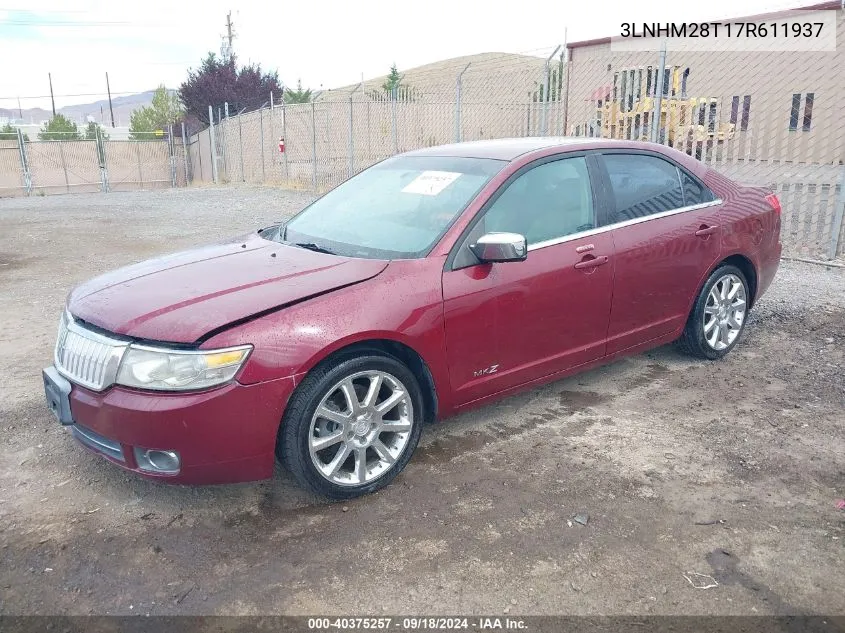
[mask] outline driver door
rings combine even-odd
[[[594,360],[604,356],[611,304],[613,275],[613,242],[608,232],[594,233],[597,222],[587,156],[566,156],[534,162],[514,174],[478,213],[480,218],[462,243],[452,265],[443,274],[444,313],[450,379],[460,405]],[[502,231],[518,233],[527,237],[529,253],[525,262],[481,263],[471,252],[468,246],[485,233]]]

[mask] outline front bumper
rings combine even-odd
[[[74,422],[69,428],[82,444],[123,468],[153,479],[172,483],[201,484],[231,483],[267,479],[273,472],[277,432],[285,406],[294,386],[292,377],[249,385],[233,383],[207,391],[194,393],[150,393],[114,386],[103,392],[95,392],[73,384],[69,396],[70,411]],[[180,472],[173,474],[156,473],[138,469],[134,447],[178,452],[181,459]]]

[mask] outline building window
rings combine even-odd
[[[669,96],[669,93],[671,81],[671,72],[668,68],[664,69],[663,84],[663,96]]]
[[[738,95],[732,98],[730,119],[730,123],[735,125],[738,121],[739,99]]]
[[[686,68],[683,72],[682,76],[681,91],[681,97],[686,99],[687,95],[687,81],[690,73],[690,69]]]
[[[750,95],[745,95],[743,99],[743,103],[741,121],[740,127],[741,131],[745,131],[748,129],[748,125],[750,113],[751,97]]]
[[[789,131],[796,131],[798,125],[800,105],[801,98],[801,94],[797,93],[792,95],[792,104],[790,113],[789,126]]]
[[[652,66],[647,66],[646,83],[646,96],[653,96],[653,70]]]
[[[809,131],[811,127],[812,114],[814,98],[814,93],[807,93],[805,99],[805,104],[802,128],[803,131]]]

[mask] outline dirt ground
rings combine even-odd
[[[845,512],[835,504],[845,496],[845,270],[784,261],[770,293],[756,306],[740,345],[720,363],[694,361],[666,347],[520,395],[427,428],[416,456],[392,485],[377,494],[344,504],[325,504],[300,491],[281,468],[273,480],[236,486],[192,488],[155,484],[126,473],[83,449],[55,422],[44,402],[39,370],[50,362],[62,302],[73,284],[125,263],[246,231],[292,213],[308,200],[303,195],[262,188],[221,188],[0,200],[0,569],[0,614],[479,614],[844,614]],[[573,520],[578,512],[590,515],[585,526]]]

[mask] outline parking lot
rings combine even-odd
[[[845,555],[845,510],[836,507],[845,493],[845,269],[784,261],[770,292],[757,304],[740,345],[720,363],[699,362],[666,347],[534,390],[427,428],[415,457],[392,485],[377,494],[342,504],[324,503],[299,490],[281,467],[272,481],[232,486],[193,488],[160,485],[129,475],[80,447],[55,421],[43,401],[40,369],[50,363],[58,319],[67,292],[81,280],[124,264],[245,232],[291,214],[307,202],[309,196],[257,186],[0,199],[0,522],[0,614],[398,614],[403,613],[632,614],[845,614],[842,572]]]

